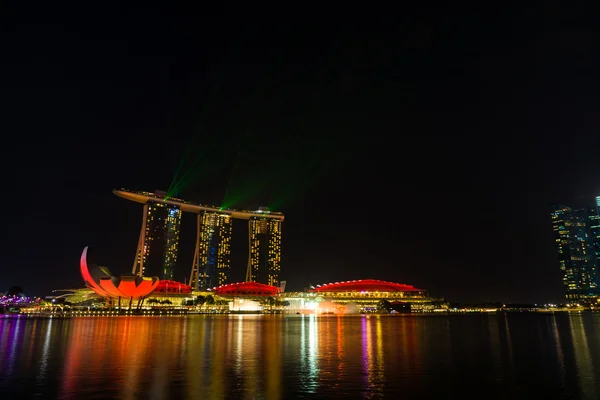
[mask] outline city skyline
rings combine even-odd
[[[255,13],[218,4],[62,2],[7,2],[2,13],[0,80],[1,171],[4,196],[0,197],[0,361],[3,368],[0,390],[8,398],[244,398],[284,399],[419,398],[424,400],[486,398],[600,399],[600,226],[600,136],[597,129],[600,100],[600,24],[591,4],[549,1],[507,4],[402,2],[390,9],[359,7],[356,13],[336,12]]]
[[[58,287],[80,287],[81,279],[72,269],[82,248],[90,245],[90,260],[109,266],[115,274],[130,273],[139,237],[141,208],[115,197],[110,190],[121,187],[165,190],[176,196],[222,207],[257,209],[262,205],[285,213],[281,280],[287,280],[287,290],[301,290],[308,284],[367,278],[407,282],[460,303],[495,301],[533,303],[565,299],[549,213],[554,202],[577,209],[584,200],[600,194],[600,138],[596,134],[598,79],[597,27],[592,14],[576,7],[545,4],[479,14],[464,5],[435,8],[414,4],[391,25],[321,20],[311,24],[275,21],[268,31],[249,22],[238,24],[220,14],[166,11],[146,6],[126,6],[127,12],[52,10],[42,22],[11,9],[2,42],[6,61],[0,65],[4,116],[1,125],[8,138],[0,157],[6,194],[2,199],[3,218],[0,287],[20,285],[30,294],[44,294]],[[233,281],[244,281],[247,264],[247,222],[232,221],[230,265],[243,267],[230,273]],[[177,280],[189,279],[193,262],[197,222],[194,215],[182,213],[179,234],[192,240],[180,240],[177,263],[189,267]]]

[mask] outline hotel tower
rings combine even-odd
[[[268,284],[274,286],[278,284],[279,278],[281,255],[281,229],[282,221],[278,219],[269,217],[269,213],[262,216],[255,216],[250,218],[248,223],[249,233],[249,251],[246,281],[254,281]],[[261,211],[267,212],[269,211],[261,207]]]
[[[197,223],[196,242],[194,258],[190,279],[190,285],[196,290],[203,290],[224,284],[228,282],[231,267],[230,246],[232,227],[232,218],[230,215],[208,211],[203,211],[197,215]]]
[[[143,206],[143,220],[134,262],[132,273],[139,276],[148,275],[154,275],[166,280],[172,280],[177,260],[177,256],[179,241],[179,236],[181,217],[181,211],[177,206],[158,202],[149,202]]]
[[[196,241],[189,283],[193,290],[205,290],[229,283],[231,267],[231,242],[233,219],[248,220],[248,260],[246,268],[246,281],[262,283],[274,286],[278,286],[281,263],[281,246],[283,214],[279,212],[273,212],[264,207],[254,210],[223,209],[216,207],[201,205],[166,196],[164,192],[146,192],[128,191],[123,189],[112,192],[117,196],[133,201],[144,204],[142,225],[132,272],[137,275],[158,275],[162,279],[173,280],[176,268],[180,226],[182,212],[196,213]]]

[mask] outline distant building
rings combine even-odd
[[[595,197],[596,205],[588,210],[589,226],[593,244],[594,252],[597,262],[600,263],[600,196]],[[597,263],[597,269],[600,273],[600,265]]]
[[[262,304],[258,301],[249,299],[237,298],[233,298],[229,303],[229,312],[262,312],[263,308]]]
[[[579,209],[575,210],[565,206],[556,206],[551,213],[552,224],[558,256],[559,266],[563,275],[563,282],[566,299],[571,302],[584,301],[597,298],[600,293],[598,270],[598,253],[600,242],[594,238],[599,239],[598,214],[597,209]]]
[[[210,289],[212,293],[222,296],[249,296],[256,297],[273,296],[281,292],[280,288],[256,282],[239,282],[227,284]]]
[[[280,281],[279,286],[281,292],[285,292],[286,285],[287,281]]]
[[[254,216],[249,219],[249,254],[246,281],[251,281],[264,283],[268,285],[275,286],[279,285],[279,279],[281,256],[281,248],[282,222],[280,219],[270,218],[268,214],[261,216]],[[260,211],[268,213],[268,209],[261,208]]]
[[[405,312],[424,312],[447,311],[448,307],[444,300],[430,297],[427,291],[410,285],[372,279],[365,279],[330,283],[316,286],[306,292],[294,292],[280,293],[277,297],[282,300],[286,300],[290,304],[289,309],[296,312],[332,313],[339,314],[376,312],[384,309]]]

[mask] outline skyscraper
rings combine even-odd
[[[595,200],[596,200],[596,205],[588,210],[588,214],[590,231],[592,238],[595,256],[597,261],[597,268],[600,272],[600,211],[600,196],[597,196]]]
[[[190,279],[190,285],[196,290],[203,290],[228,283],[231,265],[230,254],[230,246],[232,227],[232,216],[222,213],[205,211],[197,214],[197,238],[196,249],[194,257],[194,264]]]
[[[229,283],[231,266],[231,256],[230,251],[233,219],[248,220],[249,236],[249,249],[246,273],[246,280],[275,286],[279,285],[279,276],[281,265],[281,253],[282,223],[285,217],[281,212],[274,212],[262,206],[257,210],[238,210],[197,204],[173,197],[167,197],[165,192],[156,191],[155,193],[122,189],[112,191],[115,195],[144,205],[142,225],[132,272],[137,275],[148,274],[159,275],[161,279],[173,280],[179,241],[179,230],[182,212],[195,213],[197,221],[195,250],[189,284],[195,290],[203,290]]]
[[[563,282],[566,299],[571,302],[597,298],[600,293],[598,271],[598,259],[596,255],[596,246],[592,232],[592,228],[598,221],[596,212],[591,215],[590,210],[584,209],[574,210],[565,206],[556,206],[551,214],[552,223],[558,254],[559,266],[563,274]]]
[[[142,275],[154,275],[158,276],[162,279],[173,280],[175,266],[177,262],[177,254],[179,242],[179,231],[181,219],[181,210],[177,206],[161,202],[152,201],[147,203],[144,207],[144,211],[143,220],[134,267],[132,273]]]
[[[274,286],[278,285],[281,259],[281,229],[282,223],[281,219],[269,218],[268,213],[263,216],[254,216],[249,219],[249,254],[246,281],[254,281]],[[259,211],[268,212],[264,207]]]

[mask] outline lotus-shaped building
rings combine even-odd
[[[90,268],[87,263],[87,253],[88,247],[85,247],[81,256],[80,263],[80,271],[87,287],[91,289],[100,296],[111,298],[140,299],[145,297],[152,293],[158,285],[159,281],[158,277],[142,277],[130,275],[128,276],[114,277],[106,267],[95,266]]]

